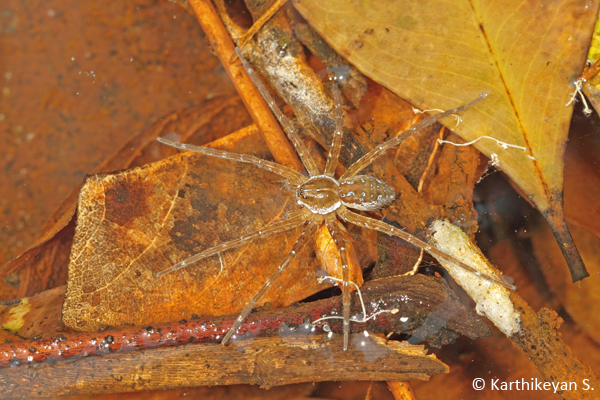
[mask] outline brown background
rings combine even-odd
[[[196,20],[177,4],[165,1],[89,2],[67,1],[30,1],[7,0],[0,7],[0,148],[0,264],[10,260],[28,248],[60,201],[98,164],[118,149],[135,134],[170,112],[179,110],[217,95],[234,93],[233,86],[208,46]]]

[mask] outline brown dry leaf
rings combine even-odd
[[[294,192],[281,190],[281,178],[252,166],[188,153],[184,153],[160,162],[111,175],[90,176],[80,192],[78,221],[69,268],[69,283],[63,311],[63,320],[67,326],[80,330],[91,330],[110,325],[115,327],[189,319],[196,315],[225,315],[239,312],[267,279],[287,253],[300,233],[298,229],[261,240],[201,261],[184,269],[155,279],[155,274],[203,250],[237,238],[271,224],[271,220],[284,219],[294,204]],[[308,246],[288,269],[281,281],[291,283],[269,292],[261,303],[269,302],[274,306],[283,306],[306,297],[323,288],[317,284],[317,265]]]
[[[525,193],[550,222],[571,269],[573,281],[587,276],[564,221],[562,202],[564,153],[572,107],[565,107],[573,90],[573,81],[581,72],[600,3],[567,0],[550,2],[487,2],[399,1],[379,2],[375,8],[363,2],[298,0],[294,3],[296,8],[333,47],[363,73],[421,109],[446,109],[468,102],[484,92],[488,95],[486,100],[463,115],[463,123],[454,129],[464,140],[471,141],[485,135],[527,149],[503,148],[495,140],[483,139],[473,145],[491,159],[494,154],[500,166]]]

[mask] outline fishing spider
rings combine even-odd
[[[242,237],[205,250],[158,273],[158,277],[188,266],[205,258],[250,242],[256,238],[262,238],[303,226],[303,231],[282,263],[246,305],[222,340],[222,344],[226,344],[242,322],[270,288],[282,275],[286,268],[302,249],[320,226],[325,224],[339,250],[342,266],[343,330],[343,348],[347,351],[348,345],[350,314],[350,286],[348,256],[345,240],[336,224],[336,218],[344,222],[379,231],[392,236],[396,236],[423,249],[436,257],[453,263],[490,281],[509,288],[514,288],[500,279],[482,274],[473,268],[422,241],[406,232],[384,222],[350,211],[352,209],[363,211],[376,211],[388,205],[395,199],[394,189],[373,176],[358,174],[389,149],[396,147],[409,136],[432,124],[438,119],[458,113],[482,100],[483,96],[468,104],[429,117],[412,128],[376,147],[353,164],[337,180],[334,175],[342,143],[343,113],[341,95],[337,86],[333,84],[336,129],[323,173],[319,172],[315,162],[304,143],[297,134],[288,118],[281,112],[255,72],[237,48],[239,57],[250,76],[282,125],[308,173],[308,177],[291,168],[246,154],[239,154],[170,141],[164,138],[157,138],[160,142],[176,148],[200,153],[209,156],[250,164],[283,177],[288,182],[286,186],[295,189],[298,208],[291,217]]]

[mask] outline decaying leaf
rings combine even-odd
[[[494,161],[526,194],[550,222],[571,270],[573,281],[583,279],[587,274],[564,221],[562,202],[564,151],[572,109],[566,106],[573,90],[573,81],[581,72],[600,2],[583,3],[573,0],[546,2],[494,2],[392,1],[380,3],[375,8],[361,2],[300,0],[294,3],[296,8],[328,42],[335,49],[362,72],[421,109],[448,109],[485,93],[489,96],[478,108],[465,112],[464,122],[454,129],[465,140],[472,141],[484,136],[489,136],[508,144],[524,148],[506,147],[494,140],[481,139],[473,145]]]
[[[58,0],[51,4],[36,0],[25,3],[9,0],[2,2],[0,57],[2,61],[2,85],[0,135],[2,139],[0,163],[0,214],[3,221],[0,233],[0,265],[10,261],[36,242],[45,224],[65,196],[92,170],[139,132],[156,120],[172,111],[178,111],[218,95],[231,95],[235,90],[220,68],[196,21],[172,2],[156,2],[144,0],[103,4],[65,0]],[[24,274],[10,277],[13,287],[1,285],[0,294],[5,299],[24,296],[23,292],[15,290],[16,282],[34,279]],[[65,283],[67,274],[48,277],[51,262],[33,272],[30,276],[39,276],[42,283],[47,279]],[[49,288],[38,284],[29,294]]]
[[[108,325],[119,326],[189,319],[194,315],[225,315],[240,311],[269,276],[293,244],[299,232],[295,231],[256,241],[252,244],[209,258],[189,267],[156,279],[155,274],[198,252],[254,231],[284,217],[289,210],[289,203],[294,201],[293,193],[281,189],[282,183],[279,177],[247,165],[185,153],[157,163],[110,175],[95,175],[88,178],[80,193],[78,223],[71,255],[68,289],[64,305],[63,318],[66,325],[81,330],[97,329]],[[315,263],[307,252],[296,260],[303,268],[290,267],[281,290],[270,292],[263,301],[278,306],[289,304],[318,291]]]

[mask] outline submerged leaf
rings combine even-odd
[[[570,0],[547,2],[491,2],[396,1],[380,2],[375,8],[363,2],[301,0],[295,2],[296,8],[323,37],[344,57],[365,74],[421,109],[448,109],[469,101],[484,92],[489,96],[485,101],[463,114],[463,123],[452,129],[468,142],[487,136],[524,149],[511,147],[490,139],[481,139],[473,145],[493,160],[526,194],[550,222],[576,280],[584,278],[587,274],[564,222],[562,203],[564,152],[572,109],[566,106],[573,90],[573,81],[580,74],[600,3],[586,3]]]
[[[78,221],[69,268],[69,280],[63,313],[64,324],[79,330],[93,330],[110,325],[115,327],[189,319],[197,315],[224,315],[239,312],[282,260],[299,235],[298,229],[253,242],[206,259],[170,274],[155,278],[155,274],[203,250],[237,238],[271,224],[272,220],[285,219],[294,193],[281,189],[282,183],[279,177],[251,166],[208,157],[184,153],[163,161],[114,174],[90,176],[80,192]],[[270,290],[262,301],[277,306],[287,305],[304,298],[319,290],[314,259],[309,251],[304,251],[296,260],[303,268],[290,267],[282,280],[287,283],[277,290]]]

